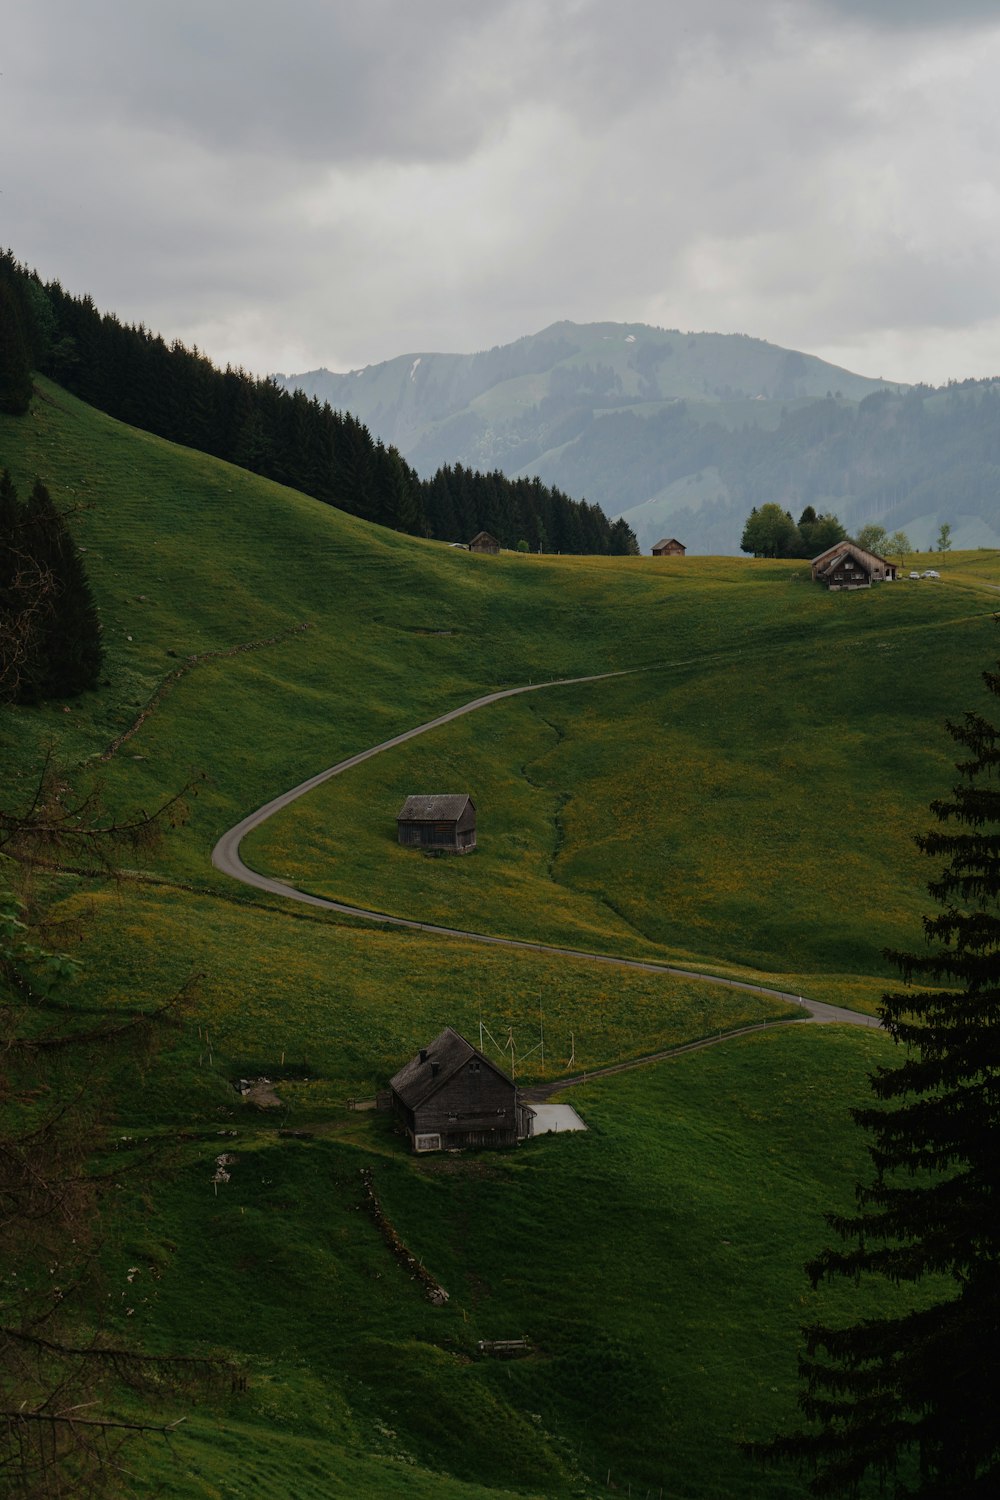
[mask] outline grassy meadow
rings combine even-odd
[[[790,1025],[573,1090],[588,1133],[541,1140],[514,1153],[410,1160],[384,1114],[351,1110],[443,1025],[515,1042],[518,1077],[550,1080],[791,1012],[765,996],[537,953],[484,947],[323,914],[238,887],[210,867],[213,843],[240,816],[325,766],[495,688],[600,672],[628,672],[605,682],[554,687],[484,709],[363,764],[267,822],[243,846],[248,863],[314,891],[387,912],[604,953],[657,957],[870,1010],[888,978],[880,949],[918,942],[926,876],[911,841],[949,780],[953,751],[942,721],[978,704],[978,673],[993,660],[1000,557],[983,553],[945,559],[942,579],[835,596],[812,587],[804,564],[721,559],[478,557],[375,528],[248,474],[110,421],[43,381],[28,418],[0,418],[0,456],[24,494],[37,473],[73,519],[105,625],[106,680],[96,694],[0,715],[7,805],[27,800],[48,746],[76,785],[97,777],[109,808],[151,807],[195,777],[187,814],[136,879],[109,886],[62,874],[44,888],[83,971],[66,999],[77,1006],[149,1004],[200,976],[159,1054],[114,1074],[114,1129],[162,1145],[165,1165],[117,1193],[106,1227],[104,1321],[153,1350],[230,1352],[248,1369],[248,1392],[189,1404],[172,1446],[136,1450],[140,1484],[174,1497],[603,1495],[608,1485],[675,1497],[804,1496],[804,1479],[753,1471],[736,1445],[793,1419],[798,1326],[819,1307],[877,1306],[869,1288],[811,1294],[800,1267],[825,1242],[824,1212],[848,1207],[865,1148],[846,1115],[888,1044],[874,1031]],[[394,843],[396,810],[412,790],[470,790],[479,808],[479,850],[465,859],[427,859]],[[360,1205],[365,1166],[402,1238],[451,1292],[446,1308],[432,1308],[391,1257]],[[261,1073],[275,1079],[281,1107],[262,1113],[242,1104],[233,1080]],[[503,1365],[475,1357],[478,1338],[529,1336],[532,1357]],[[179,667],[188,668],[111,758],[101,758]],[[235,1155],[228,1184],[211,1183],[219,1151]]]
[[[844,1104],[860,1097],[861,1076],[884,1050],[874,1033],[799,1028],[749,1040],[573,1093],[590,1127],[586,1135],[549,1137],[518,1153],[405,1160],[379,1115],[365,1141],[337,1133],[278,1143],[250,1130],[231,1142],[231,1180],[214,1195],[210,1181],[216,1142],[192,1148],[136,1224],[122,1223],[118,1284],[129,1264],[143,1267],[127,1289],[130,1329],[153,1339],[173,1339],[179,1327],[197,1331],[196,1349],[231,1349],[250,1364],[251,1390],[214,1413],[194,1412],[173,1444],[174,1463],[160,1466],[171,1493],[321,1496],[359,1486],[361,1494],[476,1494],[475,1484],[532,1495],[602,1495],[609,1475],[617,1490],[697,1497],[802,1495],[798,1476],[756,1472],[738,1453],[738,1441],[766,1435],[794,1409],[797,1327],[819,1305],[798,1269],[823,1233],[820,1216],[832,1201],[847,1204],[862,1145],[842,1121]],[[432,1308],[399,1272],[358,1207],[358,1160],[371,1164],[382,1202],[412,1249],[451,1293],[446,1308]],[[527,1335],[534,1352],[524,1361],[500,1363],[475,1358],[476,1339]],[[840,1290],[841,1308],[858,1297]]]
[[[245,842],[250,863],[312,891],[400,914],[481,930],[776,976],[795,967],[824,998],[840,973],[885,974],[881,948],[908,942],[923,909],[921,873],[912,835],[926,820],[926,804],[949,776],[951,741],[926,708],[932,697],[942,716],[960,714],[969,686],[956,680],[955,655],[967,659],[990,639],[982,616],[925,619],[939,598],[889,598],[866,597],[855,632],[825,655],[816,641],[758,643],[738,654],[661,666],[603,682],[556,688],[487,708],[356,767],[273,818]],[[470,788],[479,806],[480,848],[460,861],[418,859],[395,843],[394,814],[410,787]]]

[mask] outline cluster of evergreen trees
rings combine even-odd
[[[741,540],[741,550],[757,557],[782,558],[812,558],[846,537],[846,531],[833,513],[817,514],[812,505],[805,507],[797,524],[789,512],[773,501],[754,508],[746,522]]]
[[[32,393],[31,371],[38,367],[49,343],[52,321],[47,299],[38,280],[25,274],[7,252],[0,255],[0,413],[18,416],[27,412]]]
[[[0,477],[0,701],[30,703],[50,698],[73,696],[96,685],[103,661],[100,621],[81,558],[62,518],[43,483],[36,481],[28,501],[22,505],[6,469]]]
[[[610,523],[599,505],[570,501],[558,490],[544,485],[538,478],[511,480],[498,471],[483,474],[458,464],[442,466],[426,484],[428,510],[437,518],[438,535],[470,538],[479,528],[491,532],[507,548],[526,542],[530,551],[550,552],[631,554],[638,551],[634,534],[622,519]]]
[[[537,482],[511,481],[497,473],[445,469],[423,482],[395,448],[374,440],[363,423],[299,392],[285,392],[275,382],[229,368],[221,372],[201,353],[100,312],[90,297],[72,297],[56,282],[44,284],[6,252],[0,255],[0,410],[23,413],[31,396],[31,369],[40,370],[89,403],[130,424],[239,465],[364,518],[412,534],[452,541],[467,539],[486,528],[507,548],[525,540],[534,551],[626,553],[638,551],[634,536],[625,523],[612,524],[601,509]]]

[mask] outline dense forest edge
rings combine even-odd
[[[575,554],[627,554],[639,551],[634,534],[624,520],[611,522],[599,505],[574,499],[537,479],[510,480],[498,471],[484,473],[456,464],[443,465],[428,480],[421,479],[396,448],[375,440],[362,422],[298,391],[287,393],[271,378],[254,377],[241,369],[219,369],[201,352],[100,311],[90,296],[72,296],[56,281],[46,283],[6,251],[0,253],[0,410],[16,415],[27,410],[33,369],[49,376],[76,396],[113,417],[167,439],[233,463],[359,517],[408,534],[465,543],[481,529],[491,532],[504,548]]]

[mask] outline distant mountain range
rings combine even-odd
[[[413,353],[342,375],[323,369],[276,379],[358,417],[377,438],[394,445],[423,476],[446,464],[540,478],[573,496],[598,502],[610,516],[623,515],[645,551],[660,535],[677,535],[693,552],[736,553],[745,517],[753,505],[776,499],[797,517],[806,504],[835,511],[853,531],[872,519],[908,531],[915,546],[929,546],[942,520],[950,522],[956,547],[1000,546],[1000,382],[969,382],[939,391],[862,377],[808,355],[745,336],[681,332],[634,324],[562,322],[510,344],[472,355]]]

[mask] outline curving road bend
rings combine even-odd
[[[874,1017],[780,990],[681,967],[427,923],[338,902],[304,892],[284,882],[253,870],[242,861],[239,850],[243,838],[273,815],[322,784],[373,757],[469,713],[511,697],[552,688],[606,680],[642,670],[635,668],[508,688],[482,696],[335,764],[278,796],[245,817],[219,839],[212,852],[212,863],[219,871],[244,884],[298,902],[367,921],[483,944],[571,958],[618,967],[687,978],[768,996],[799,1005],[812,1021],[877,1027],[880,1023]]]

